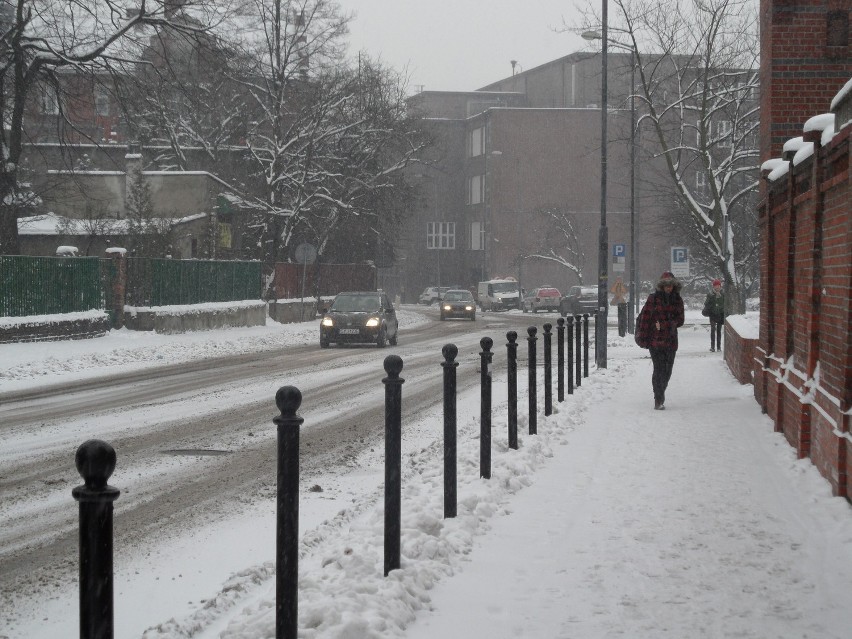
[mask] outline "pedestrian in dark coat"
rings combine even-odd
[[[649,348],[653,364],[652,384],[656,410],[664,410],[665,392],[670,379],[678,345],[677,329],[684,324],[684,305],[680,293],[681,283],[669,271],[663,273],[656,287],[656,291],[649,296],[638,318],[637,333],[641,338],[644,347]]]
[[[702,311],[702,315],[708,317],[710,321],[711,346],[710,351],[722,350],[721,337],[721,329],[724,324],[725,314],[725,303],[724,294],[721,288],[721,282],[718,278],[712,281],[712,289],[707,295]]]

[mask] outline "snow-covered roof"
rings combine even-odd
[[[803,137],[799,135],[799,137],[792,138],[786,141],[783,146],[783,152],[790,152],[794,153],[798,151],[805,143]]]
[[[761,171],[770,171],[770,172],[785,162],[779,158],[772,158],[765,161],[761,166]]]
[[[780,164],[773,169],[771,171],[766,178],[771,181],[775,181],[786,175],[789,171],[790,162],[788,161],[780,160]]]
[[[88,235],[89,231],[86,225],[87,221],[82,219],[63,217],[51,212],[45,214],[19,218],[18,223],[19,235],[34,236],[44,235],[48,236],[57,235]],[[103,220],[104,224],[103,232],[114,235],[127,234],[129,221],[125,219],[109,219]],[[178,218],[165,218],[161,220],[157,219],[151,221],[157,224],[166,223],[175,226],[206,218],[208,214],[202,212]]]
[[[812,156],[814,152],[814,146],[813,142],[806,142],[797,150],[792,160],[793,166],[797,166],[804,161]]]
[[[834,111],[836,108],[843,99],[852,92],[852,78],[850,78],[835,96],[832,101],[830,107]]]
[[[835,113],[825,113],[815,116],[814,116],[807,120],[803,128],[803,132],[807,133],[813,131],[823,131],[829,126],[834,126],[835,120]]]

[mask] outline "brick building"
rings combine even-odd
[[[399,251],[405,288],[410,299],[430,284],[473,286],[482,279],[513,276],[527,289],[548,283],[563,290],[574,284],[596,285],[600,219],[600,55],[577,52],[471,92],[425,91],[411,98],[410,103],[428,122],[438,143],[424,163],[413,166],[408,177],[421,188],[422,198],[416,203]],[[609,92],[607,220],[610,246],[630,243],[630,112],[627,98],[630,93],[630,54],[611,53]],[[658,224],[667,211],[658,198],[644,196],[652,162],[647,155],[637,161],[636,186],[637,269],[639,282],[653,280],[668,264],[668,250],[675,238]],[[559,253],[573,258],[577,272],[552,260],[528,257],[545,253],[556,245],[565,247]],[[565,220],[577,231],[573,239],[565,236]],[[641,149],[643,134],[640,130],[636,146]],[[611,277],[622,274],[610,269]]]
[[[759,214],[761,230],[761,319],[754,371],[755,397],[801,458],[809,457],[830,483],[834,494],[849,497],[852,462],[852,345],[852,200],[849,158],[852,123],[852,43],[849,30],[850,4],[842,0],[761,0],[762,53],[761,58],[762,98],[761,147],[765,180]]]

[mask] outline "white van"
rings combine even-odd
[[[517,281],[513,279],[495,279],[478,283],[477,294],[477,300],[482,311],[497,310],[518,309],[520,303],[519,286]]]

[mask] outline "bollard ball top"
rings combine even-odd
[[[296,386],[281,386],[276,393],[275,399],[277,407],[282,415],[293,416],[297,413],[302,401],[302,395],[300,391]]]
[[[493,340],[489,337],[485,337],[481,338],[480,343],[481,348],[485,351],[490,351],[493,345]]]
[[[103,441],[94,439],[87,441],[80,445],[75,454],[75,464],[79,473],[84,480],[87,488],[98,489],[105,487],[109,478],[115,470],[116,462],[116,452],[111,445]]]
[[[506,335],[507,339],[510,343],[515,343],[517,339],[517,332],[513,330],[509,330]]]
[[[384,361],[384,368],[388,375],[392,377],[400,374],[403,368],[403,359],[397,355],[388,355]]]
[[[458,354],[458,347],[454,344],[450,343],[443,346],[442,350],[442,354],[447,361],[455,360]]]
[[[537,327],[533,326],[529,326],[527,330],[529,337],[533,337],[536,335],[537,331]]]
[[[561,317],[557,319],[557,325],[560,327],[564,326],[565,322],[565,319]]]
[[[545,323],[543,326],[544,331],[547,333],[551,332],[552,328],[552,324],[550,323]]]

